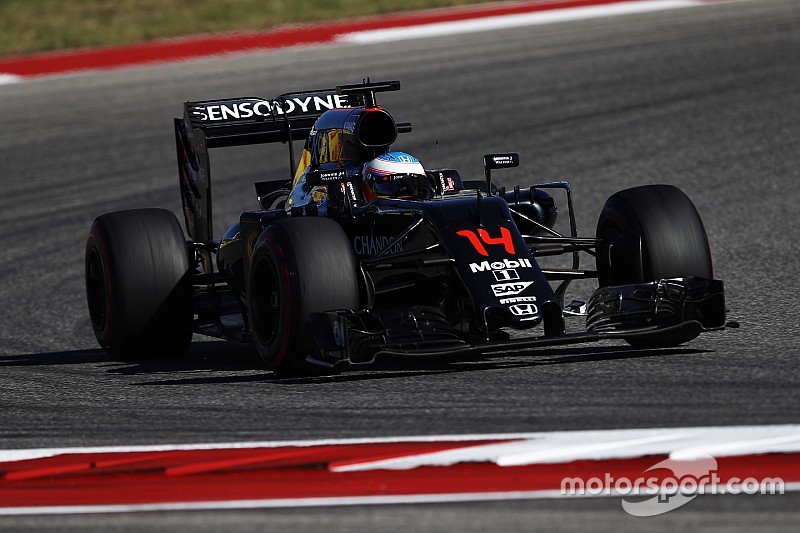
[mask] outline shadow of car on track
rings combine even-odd
[[[627,346],[601,346],[585,347],[532,349],[510,354],[480,356],[467,358],[455,356],[448,358],[426,359],[390,359],[379,361],[367,370],[356,369],[333,375],[312,377],[275,379],[275,383],[288,385],[292,384],[357,381],[426,375],[536,367],[541,366],[573,364],[595,361],[607,361],[639,358],[714,353],[710,350],[704,350],[682,347],[663,349],[644,349]]]
[[[145,375],[151,373],[162,373],[207,370],[263,370],[263,366],[255,349],[252,345],[218,341],[194,342],[189,352],[179,356],[117,358],[113,359],[101,349],[93,349],[11,355],[0,355],[0,367],[27,366],[51,366],[85,364],[97,364],[107,368],[107,372],[124,375]]]
[[[0,367],[47,366],[72,365],[82,364],[101,363],[109,361],[108,355],[100,349],[90,349],[86,350],[80,350],[53,352],[36,353],[13,355],[0,355]]]
[[[109,374],[128,376],[159,376],[165,379],[153,379],[136,383],[136,385],[188,385],[222,383],[263,382],[279,385],[350,382],[442,374],[494,370],[532,368],[543,366],[642,358],[708,354],[714,351],[682,347],[659,349],[644,349],[627,346],[587,346],[560,348],[534,349],[491,356],[453,357],[430,359],[381,359],[369,368],[355,368],[339,374],[297,378],[280,378],[264,369],[255,348],[251,345],[220,341],[194,342],[189,352],[183,356],[172,357],[113,360],[102,350],[96,349],[0,356],[0,366],[53,366],[83,364],[95,365]]]

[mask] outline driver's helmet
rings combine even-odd
[[[432,197],[434,192],[434,186],[432,181],[427,175],[423,167],[417,158],[404,152],[387,152],[366,163],[363,169],[363,174],[367,196],[386,198],[417,199],[426,199]]]

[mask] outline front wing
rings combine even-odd
[[[372,365],[380,357],[425,358],[429,357],[490,355],[504,352],[515,356],[520,349],[594,342],[605,339],[623,339],[637,346],[648,347],[676,345],[694,338],[701,332],[725,329],[724,287],[722,281],[693,277],[667,279],[651,282],[600,288],[592,296],[588,305],[586,331],[513,338],[503,331],[492,332],[488,337],[454,327],[439,309],[421,306],[399,309],[341,310],[315,314],[309,324],[309,332],[317,341],[320,353],[308,356],[308,362],[331,368]]]

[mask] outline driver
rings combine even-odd
[[[372,202],[376,198],[409,199],[427,199],[432,197],[435,191],[433,182],[427,175],[423,167],[417,158],[407,153],[390,151],[375,158],[364,165],[362,175],[364,179],[364,193],[368,201]]]

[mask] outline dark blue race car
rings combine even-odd
[[[284,94],[274,99],[244,98],[186,103],[183,117],[174,121],[182,203],[188,240],[173,213],[156,208],[107,213],[94,220],[86,247],[86,288],[91,321],[100,345],[112,355],[175,354],[187,351],[194,333],[254,343],[267,366],[280,374],[299,375],[370,364],[381,356],[428,357],[480,354],[618,338],[640,347],[673,346],[691,340],[704,331],[725,328],[724,284],[713,278],[711,254],[702,221],[688,196],[671,185],[646,185],[615,193],[602,208],[594,238],[577,237],[570,185],[564,182],[497,188],[492,182],[492,171],[519,165],[516,153],[488,154],[483,157],[485,180],[467,181],[454,169],[425,169],[413,155],[391,150],[398,134],[412,131],[376,103],[376,93],[399,90],[399,82],[368,82],[331,89]],[[220,239],[213,236],[209,149],[275,141],[286,144],[290,155],[287,179],[255,183],[260,210],[244,212]],[[599,287],[585,302],[563,300],[570,281],[596,277]],[[571,232],[565,236],[554,229],[557,213],[553,190],[566,196]],[[536,262],[541,256],[571,255],[572,268],[544,269]],[[568,334],[564,319],[583,318],[586,326]],[[593,256],[596,269],[580,268],[581,253]],[[292,141],[306,142],[298,158]]]

